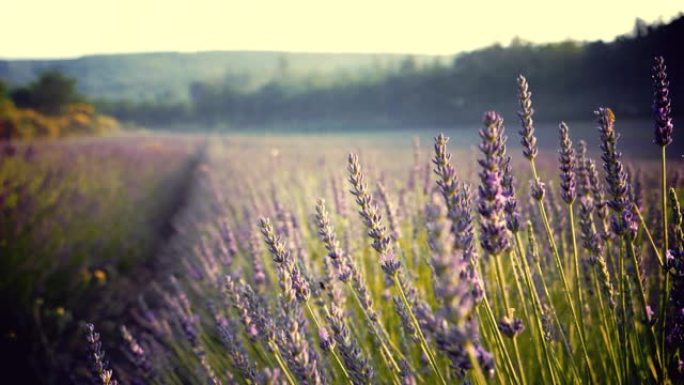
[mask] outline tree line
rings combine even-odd
[[[538,120],[592,119],[592,112],[598,105],[610,105],[622,118],[650,116],[651,91],[650,68],[654,56],[663,55],[671,68],[684,68],[684,54],[676,42],[684,40],[684,15],[667,24],[650,26],[638,20],[633,32],[618,38],[611,43],[595,42],[588,43],[568,42],[538,45],[515,39],[506,47],[498,45],[455,56],[451,63],[416,63],[409,55],[398,68],[380,74],[369,72],[359,76],[323,82],[313,81],[309,78],[288,76],[286,72],[256,89],[245,90],[229,78],[222,82],[195,82],[189,87],[190,102],[170,104],[121,101],[99,103],[102,109],[121,119],[151,126],[186,125],[192,123],[204,125],[243,127],[257,126],[294,127],[310,124],[321,126],[328,124],[334,125],[373,124],[377,126],[410,126],[445,125],[478,121],[483,110],[495,109],[510,119],[515,115],[515,80],[518,74],[524,74],[531,82]],[[673,111],[683,111],[684,91],[684,80],[674,72],[670,78],[673,97]]]
[[[118,128],[118,122],[114,118],[96,113],[95,107],[76,91],[76,80],[67,76],[58,71],[51,70],[43,72],[34,82],[13,88],[0,80],[0,140],[23,139],[30,139],[42,137],[55,138],[72,135],[95,134],[110,132]]]

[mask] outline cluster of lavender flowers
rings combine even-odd
[[[230,161],[244,155],[241,150],[209,152],[205,183],[196,185],[190,203],[176,220],[178,234],[165,251],[172,279],[144,295],[153,299],[150,307],[142,299],[132,329],[122,328],[126,355],[146,383],[277,384],[490,384],[676,383],[684,378],[684,222],[675,183],[668,192],[668,212],[660,212],[657,197],[642,188],[655,179],[626,162],[618,147],[619,136],[613,111],[607,107],[596,110],[603,173],[599,170],[585,141],[571,142],[569,126],[560,122],[558,160],[549,161],[536,145],[530,86],[523,76],[518,77],[522,157],[531,169],[522,171],[509,153],[503,118],[493,110],[484,114],[476,173],[454,161],[447,148],[450,139],[442,134],[434,138],[433,155],[428,163],[417,144],[406,181],[391,173],[376,174],[384,161],[363,151],[366,169],[356,153],[348,154],[346,171],[350,194],[345,194],[337,166],[327,174],[327,163],[317,159],[315,170],[325,175],[316,179],[301,153],[271,157],[254,157],[249,171]],[[655,76],[656,143],[664,148],[672,141],[669,94],[663,59],[656,59]],[[103,384],[115,383],[96,333],[90,325],[89,337],[95,377]],[[532,181],[519,189],[530,196],[522,200],[516,186],[518,178]],[[670,221],[664,234],[656,232],[662,214]],[[349,214],[353,198],[359,216]],[[372,180],[381,180],[376,189],[368,188]]]

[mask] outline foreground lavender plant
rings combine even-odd
[[[330,215],[323,199],[308,207],[315,197],[330,193],[330,174],[319,178],[301,157],[279,157],[276,165],[293,169],[292,173],[277,172],[274,161],[251,157],[249,171],[231,157],[248,153],[233,145],[228,158],[217,153],[205,160],[212,165],[213,190],[225,185],[226,191],[211,191],[201,182],[175,223],[180,231],[169,243],[161,269],[179,274],[168,285],[150,285],[153,289],[132,313],[131,330],[123,331],[125,353],[144,382],[158,383],[271,384],[410,384],[455,383],[524,385],[528,384],[680,383],[684,377],[684,307],[682,303],[684,219],[676,197],[681,192],[673,174],[668,199],[667,253],[662,254],[658,196],[647,188],[658,180],[644,162],[627,164],[619,152],[612,111],[599,109],[605,183],[581,140],[575,153],[567,125],[560,124],[560,166],[539,157],[534,131],[531,95],[526,79],[518,78],[523,155],[533,171],[518,170],[516,160],[507,155],[503,119],[493,112],[485,115],[479,154],[474,148],[470,157],[479,158],[479,167],[466,167],[447,151],[448,137],[437,135],[431,165],[417,157],[408,183],[394,178],[394,170],[386,169],[380,178],[386,186],[400,186],[398,200],[381,187],[375,202],[357,156],[349,156],[348,176],[362,222],[359,228],[346,218],[341,186],[333,186],[336,214]],[[517,199],[515,178],[531,179],[531,184],[520,188],[531,197]],[[469,191],[474,169],[479,172],[477,193]],[[577,206],[580,246],[576,239],[573,207]],[[254,227],[258,212],[274,216],[273,222],[264,218]],[[560,168],[560,188],[548,177]],[[379,156],[372,167],[396,160]],[[100,372],[114,383],[105,361]],[[328,165],[323,151],[316,166]],[[429,180],[432,167],[438,183]],[[666,295],[665,280],[673,284]]]
[[[575,152],[570,139],[568,126],[562,121],[559,126],[560,142],[559,158],[561,183],[561,198],[569,205],[575,202],[576,195],[576,173],[575,169],[576,161]]]
[[[285,245],[276,234],[268,218],[260,218],[260,225],[264,240],[278,268],[281,289],[283,296],[282,306],[285,314],[283,320],[286,324],[287,335],[282,335],[281,340],[286,341],[288,349],[286,357],[294,374],[302,381],[310,385],[325,384],[327,380],[320,371],[316,358],[309,346],[308,341],[300,324],[301,312],[296,300],[303,302],[310,312],[308,301],[310,294],[310,289],[307,280],[300,273],[291,255],[290,251],[286,249]]]
[[[523,154],[528,160],[533,161],[537,155],[538,151],[536,145],[536,138],[534,135],[534,129],[533,118],[534,110],[532,106],[531,93],[527,79],[520,74],[517,79],[518,87],[518,92],[519,102],[521,110],[518,114],[520,118],[522,127],[520,132],[521,138],[521,143],[523,146]]]
[[[113,376],[113,371],[109,368],[109,364],[106,360],[99,333],[95,332],[94,325],[90,323],[85,325],[86,339],[89,345],[89,354],[92,366],[93,375],[97,383],[104,385],[117,385],[118,383]]]
[[[483,156],[478,162],[482,168],[479,175],[481,181],[478,191],[478,211],[480,215],[480,245],[494,259],[496,276],[501,292],[504,311],[506,312],[498,323],[498,331],[512,338],[516,358],[522,384],[526,383],[525,375],[516,338],[517,332],[505,333],[513,328],[507,327],[513,322],[520,326],[516,327],[520,333],[523,329],[521,320],[514,319],[506,290],[506,284],[500,259],[501,254],[510,247],[510,241],[507,226],[505,207],[510,198],[504,195],[503,180],[505,169],[501,168],[508,162],[504,157],[506,152],[505,145],[506,138],[504,132],[503,120],[495,111],[487,111],[484,116],[484,126],[479,133],[481,140],[479,148]],[[510,179],[508,191],[512,193],[512,181]],[[485,306],[489,307],[488,301],[485,296]]]
[[[667,76],[665,61],[663,57],[659,56],[654,59],[653,72],[652,78],[654,85],[653,110],[655,121],[655,143],[661,147],[665,147],[672,143],[672,139],[673,125],[671,115],[671,102],[669,92],[669,83]]]
[[[447,151],[447,145],[449,138],[441,134],[435,138],[434,150],[435,155],[432,161],[435,166],[434,173],[438,176],[437,185],[444,199],[447,209],[447,217],[451,223],[450,230],[452,237],[454,250],[463,250],[463,259],[468,265],[463,273],[465,277],[470,280],[473,293],[477,304],[481,301],[483,293],[482,284],[476,270],[478,263],[478,256],[474,251],[473,219],[472,221],[470,188],[466,183],[459,190],[454,168],[450,163],[451,155]],[[443,250],[435,254],[450,259],[450,254]],[[443,246],[433,242],[433,249],[437,249]],[[445,261],[441,266],[447,266]],[[509,201],[515,197],[510,197],[507,206]]]
[[[521,76],[518,79],[519,98],[521,110],[518,114],[521,118],[522,129],[520,133],[522,137],[523,153],[529,161],[532,172],[533,179],[530,183],[530,195],[536,200],[547,237],[563,289],[566,301],[569,305],[574,325],[578,332],[585,363],[591,377],[595,382],[595,372],[589,356],[585,335],[575,308],[575,301],[572,299],[571,290],[566,278],[558,247],[554,237],[544,203],[545,191],[544,183],[540,179],[535,162],[536,150],[534,136],[532,117],[533,112],[529,87],[525,78]]]
[[[429,360],[433,370],[441,383],[446,384],[444,377],[438,367],[434,356],[422,332],[418,321],[413,312],[405,291],[405,282],[398,273],[401,265],[394,254],[394,245],[385,227],[381,223],[382,217],[372,199],[363,180],[363,174],[356,154],[349,154],[348,163],[349,181],[352,187],[351,193],[356,197],[356,201],[360,208],[359,213],[368,229],[368,234],[373,241],[372,246],[380,255],[383,270],[396,286],[418,334],[421,344],[421,348]]]
[[[671,116],[671,111],[669,89],[669,82],[667,78],[665,59],[661,56],[655,58],[652,72],[652,77],[654,85],[653,105],[653,109],[655,124],[655,142],[661,149],[661,192],[662,230],[663,236],[661,253],[666,256],[670,248],[668,236],[669,230],[667,212],[668,203],[667,191],[668,187],[667,182],[667,159],[666,148],[672,141],[672,136],[673,126]],[[666,311],[670,288],[670,275],[665,273],[665,279],[661,288],[661,305],[660,322],[661,334],[659,343],[661,351],[665,352],[666,347],[665,342],[665,327],[667,323],[666,317],[668,316]],[[666,376],[668,372],[664,369],[662,374]]]
[[[392,240],[385,226],[381,223],[382,217],[370,194],[367,189],[361,169],[357,154],[349,154],[348,159],[348,163],[349,181],[352,187],[351,192],[355,197],[360,209],[359,213],[368,229],[368,234],[371,238],[373,248],[378,252],[384,272],[389,276],[394,275],[401,265],[395,255],[393,248]]]
[[[575,272],[576,297],[578,313],[581,319],[585,319],[584,314],[584,305],[582,293],[581,274],[576,237],[575,223],[574,218],[574,204],[576,197],[576,184],[577,174],[575,169],[577,162],[573,145],[570,139],[569,130],[568,126],[563,122],[559,123],[560,146],[559,153],[560,155],[559,160],[561,196],[563,200],[568,206],[568,214],[570,225],[573,257]]]
[[[482,170],[479,175],[481,182],[478,191],[478,210],[481,216],[480,227],[480,241],[483,248],[492,255],[497,256],[509,247],[509,241],[506,226],[504,210],[504,202],[506,201],[501,184],[501,178],[502,172],[500,168],[501,162],[500,155],[502,151],[503,119],[496,112],[490,111],[485,114],[484,121],[484,127],[480,132],[481,141],[480,150],[485,157],[479,160]]]
[[[333,268],[337,268],[339,280],[347,284],[361,308],[369,327],[372,331],[380,346],[391,370],[402,371],[389,349],[388,344],[401,356],[400,352],[390,343],[387,333],[383,327],[377,314],[374,309],[373,301],[369,294],[369,290],[360,273],[353,259],[343,253],[339,246],[323,199],[318,199],[316,206],[316,222],[318,233],[328,252],[328,257],[332,260]],[[341,310],[334,301],[331,305],[331,312],[326,316],[340,347],[342,356],[349,370],[352,381],[359,381],[359,376],[363,378],[372,377],[372,371],[366,369],[359,352],[355,350],[353,341],[349,338],[349,333],[341,317]]]
[[[143,374],[148,379],[154,379],[155,374],[147,353],[126,327],[123,324],[120,329],[123,337],[127,345],[127,353],[131,361]]]
[[[631,223],[625,223],[621,221],[624,211],[630,209],[629,186],[627,180],[627,176],[621,158],[622,154],[617,149],[617,143],[619,136],[614,127],[615,120],[615,116],[611,109],[601,107],[595,113],[598,118],[602,155],[608,190],[612,198],[608,203],[609,207],[613,209],[618,215],[613,218],[612,227],[613,231],[619,236],[624,235],[632,225]]]

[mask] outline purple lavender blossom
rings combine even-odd
[[[253,361],[249,357],[247,352],[231,319],[220,314],[215,305],[210,302],[209,307],[210,312],[213,316],[215,325],[224,347],[227,351],[227,355],[230,359],[233,365],[245,379],[254,382],[257,376],[256,368]]]
[[[401,231],[398,217],[396,212],[387,192],[386,188],[383,183],[378,182],[378,192],[381,199],[384,204],[390,231],[390,235],[394,241],[398,240],[401,235]]]
[[[451,154],[447,152],[446,147],[449,140],[449,137],[444,136],[444,134],[440,134],[434,138],[435,142],[434,146],[435,154],[434,158],[432,160],[435,166],[434,173],[438,176],[437,185],[447,204],[448,209],[455,199],[458,185],[457,179],[455,174],[455,170],[450,163],[451,158]],[[449,218],[453,220],[456,218]]]
[[[320,327],[318,331],[319,341],[320,348],[324,351],[330,351],[334,349],[335,345],[335,341],[331,336],[327,329],[324,327]]]
[[[521,136],[521,143],[523,147],[523,153],[526,158],[530,160],[534,160],[538,152],[536,145],[536,139],[534,135],[534,129],[533,118],[534,110],[532,106],[531,94],[527,80],[524,76],[519,75],[517,79],[519,94],[519,101],[521,110],[518,114],[520,118],[522,127],[519,132]]]
[[[576,195],[576,172],[575,168],[576,162],[575,152],[569,136],[569,130],[567,126],[563,121],[559,125],[560,142],[559,159],[560,176],[561,180],[560,186],[561,188],[561,197],[567,204],[571,204],[575,201]]]
[[[131,362],[148,378],[153,378],[155,374],[147,353],[137,340],[123,324],[120,329],[123,338],[126,342],[126,354]]]
[[[507,228],[514,233],[519,231],[520,227],[520,215],[517,209],[517,200],[515,194],[514,178],[511,163],[511,157],[509,155],[503,159],[502,166],[502,170],[503,174],[502,181],[503,194],[506,199],[504,206],[504,210],[506,213],[506,218]]]
[[[598,117],[599,129],[601,140],[602,157],[609,192],[612,198],[607,204],[618,214],[618,218],[614,217],[611,225],[614,232],[618,235],[628,234],[635,224],[624,222],[624,220],[633,220],[633,216],[629,215],[626,211],[630,209],[630,190],[623,164],[621,160],[622,153],[617,150],[617,143],[619,136],[614,127],[615,120],[615,116],[610,108],[599,108],[595,113]]]
[[[530,194],[533,199],[537,201],[541,201],[544,199],[545,193],[545,184],[538,179],[536,180],[530,180],[529,184],[530,186]]]
[[[668,250],[666,258],[666,267],[671,279],[671,288],[669,302],[670,307],[667,319],[667,333],[666,341],[673,351],[677,349],[684,352],[684,250],[671,250]]]
[[[498,327],[502,334],[510,338],[514,338],[515,337],[523,332],[525,328],[522,319],[513,318],[505,316],[503,319],[498,322]]]
[[[105,358],[105,353],[102,347],[99,333],[95,332],[94,326],[91,322],[85,325],[86,339],[89,345],[89,355],[92,362],[92,371],[97,383],[104,385],[117,385],[118,383],[113,376],[113,371],[109,369],[109,365]]]
[[[663,147],[668,146],[672,141],[673,126],[671,116],[671,102],[669,94],[669,82],[667,79],[666,66],[663,56],[655,57],[652,73],[653,72],[652,78],[654,83],[654,93],[653,110],[655,121],[655,142],[658,146]]]
[[[604,191],[600,182],[600,178],[594,162],[592,159],[586,159],[585,166],[589,179],[589,184],[597,215],[600,220],[601,227],[599,231],[602,241],[608,238],[609,234],[609,210]]]
[[[478,210],[481,216],[481,224],[480,241],[483,248],[493,255],[497,255],[504,251],[509,245],[509,241],[506,226],[504,207],[506,200],[503,194],[501,175],[501,154],[505,152],[503,148],[502,136],[504,131],[503,120],[495,111],[488,111],[484,117],[484,128],[480,131],[481,143],[479,147],[484,157],[478,161],[482,168],[479,175],[481,182],[478,191]]]
[[[332,303],[329,314],[326,317],[336,343],[338,351],[340,354],[348,371],[352,381],[356,385],[373,383],[374,377],[374,372],[367,359],[357,343],[345,322],[345,315],[341,308]]]
[[[349,181],[352,188],[351,193],[356,197],[356,202],[360,208],[359,213],[364,223],[368,229],[368,234],[373,241],[372,246],[380,255],[383,271],[390,276],[396,274],[400,267],[402,265],[396,257],[393,249],[392,238],[389,234],[386,228],[382,223],[382,217],[369,192],[365,183],[358,157],[356,154],[349,154],[348,159],[348,163]]]

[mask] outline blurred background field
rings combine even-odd
[[[57,142],[3,143],[0,161],[0,264],[0,292],[2,315],[2,351],[8,368],[15,368],[18,373],[48,373],[67,370],[73,359],[71,352],[80,334],[76,321],[80,319],[122,317],[135,292],[151,274],[143,272],[145,264],[170,230],[168,220],[182,200],[188,179],[198,155],[198,140],[158,136],[150,137],[137,135],[103,138],[77,138]]]

